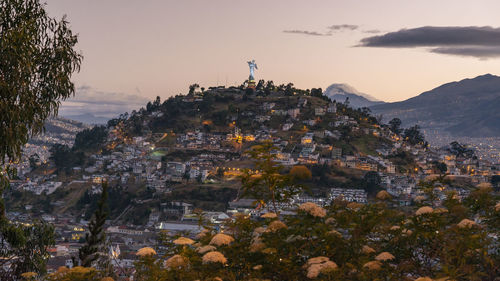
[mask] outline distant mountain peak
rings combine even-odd
[[[329,86],[325,91],[325,93],[328,92],[333,92],[336,94],[344,94],[342,95],[349,94],[354,94],[365,98],[370,101],[378,102],[381,101],[372,96],[365,93],[360,92],[352,86],[348,84],[342,83],[334,83]]]
[[[334,83],[329,86],[324,92],[323,94],[328,97],[329,97],[331,101],[335,100],[339,102],[344,102],[348,96],[350,103],[350,105],[355,108],[367,107],[383,103],[375,98],[367,94],[360,92],[353,87],[347,84],[339,83]]]

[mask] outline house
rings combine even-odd
[[[367,193],[362,189],[351,189],[337,188],[334,188],[330,189],[329,198],[330,202],[337,199],[341,199],[350,202],[367,203]]]
[[[334,159],[340,159],[342,156],[342,148],[333,147],[332,150],[331,155],[333,160]]]
[[[324,116],[326,112],[325,108],[321,107],[317,107],[316,109],[315,107],[315,116]]]
[[[296,118],[297,118],[300,113],[300,109],[299,108],[296,108],[292,109],[288,109],[287,114],[291,117],[295,119]]]
[[[208,173],[209,171],[205,169],[200,169],[200,167],[191,167],[190,171],[189,172],[190,179],[196,179],[200,178],[202,180],[200,181],[205,181],[208,175]]]
[[[272,102],[266,102],[262,105],[263,109],[263,110],[267,111],[273,109],[275,107],[276,103]]]
[[[327,112],[329,113],[336,113],[337,111],[336,103],[332,103],[328,105]]]
[[[190,214],[192,211],[193,205],[188,203],[176,201],[169,201],[171,202],[161,203],[161,207],[164,212],[170,214],[184,216],[182,215]]]
[[[306,133],[301,139],[301,144],[303,144],[304,145],[313,143],[313,138],[314,134],[312,133]]]
[[[293,123],[287,123],[283,124],[282,130],[284,131],[288,131],[289,130],[293,127]]]

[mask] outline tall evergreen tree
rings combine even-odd
[[[90,267],[101,257],[106,254],[106,238],[104,229],[104,225],[108,214],[107,199],[108,201],[108,184],[103,182],[102,189],[102,193],[98,203],[97,209],[94,214],[94,215],[89,223],[89,230],[86,234],[85,239],[86,241],[84,246],[79,249],[79,257],[82,266],[86,267]]]

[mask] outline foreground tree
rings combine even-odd
[[[287,174],[283,172],[283,166],[275,161],[275,153],[277,150],[271,141],[267,141],[253,147],[245,153],[254,161],[255,167],[255,171],[249,170],[244,170],[242,178],[242,191],[239,197],[248,197],[255,198],[262,207],[269,203],[271,204],[274,211],[278,213],[278,207],[279,203],[287,203],[294,195],[299,194],[302,190],[301,186],[294,184],[294,180],[297,176],[301,179],[310,177],[310,172],[305,167],[297,168],[293,170],[294,174]],[[307,170],[304,174],[303,168]]]
[[[326,209],[310,202],[302,204],[289,215],[264,214],[257,220],[240,213],[226,223],[223,233],[217,233],[211,228],[206,228],[194,239],[175,236],[164,242],[165,256],[148,247],[137,251],[138,259],[134,280],[317,280],[402,280],[406,281],[427,280],[495,280],[500,275],[498,246],[494,236],[499,230],[497,222],[500,215],[500,206],[494,206],[499,198],[489,189],[479,186],[466,201],[460,203],[452,194],[444,201],[445,208],[432,208],[435,202],[429,198],[406,210],[392,208],[391,196],[385,191],[378,192],[375,202],[364,204],[335,200]],[[480,222],[471,219],[481,213],[484,220]],[[429,185],[441,183],[436,181]]]
[[[104,226],[108,213],[107,201],[108,199],[108,184],[103,182],[101,197],[98,203],[96,212],[89,223],[89,230],[85,237],[85,245],[79,249],[79,257],[82,266],[87,267],[96,266],[95,262],[101,259],[99,266],[103,266],[102,259],[105,259],[106,253],[106,239]]]
[[[79,70],[82,57],[74,48],[77,42],[77,36],[72,33],[65,18],[59,21],[49,17],[43,4],[36,0],[0,0],[0,145],[0,245],[0,258],[0,280],[9,280],[18,278],[22,270],[29,270],[41,273],[45,272],[46,247],[53,242],[53,230],[43,223],[26,226],[11,223],[5,216],[5,208],[1,194],[9,184],[9,179],[15,176],[15,172],[9,167],[10,163],[19,159],[23,146],[31,136],[40,133],[47,118],[56,114],[61,100],[74,94],[74,85],[71,81],[72,73]],[[29,255],[29,259],[17,258]]]

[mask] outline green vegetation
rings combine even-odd
[[[107,192],[108,186],[106,182],[102,186],[102,191],[100,200],[98,202],[98,207],[94,215],[89,223],[89,230],[85,237],[85,243],[79,250],[79,257],[81,265],[85,267],[90,267],[92,266],[102,268],[107,256],[105,253],[107,249],[105,248],[106,242],[106,238],[104,226],[108,213],[107,209],[108,191]],[[99,261],[99,265],[95,263]]]
[[[78,71],[83,57],[74,49],[77,42],[77,36],[72,33],[65,18],[59,21],[49,17],[43,4],[36,0],[2,0],[0,6],[0,123],[0,166],[8,165],[0,170],[0,261],[0,280],[18,280],[23,272],[44,273],[48,247],[54,243],[53,234],[53,227],[44,223],[35,222],[29,226],[15,224],[6,219],[3,192],[9,184],[9,178],[15,178],[15,172],[8,167],[9,161],[15,161],[20,158],[23,145],[27,142],[30,137],[40,133],[47,118],[56,114],[61,99],[69,98],[74,92],[74,86],[70,79],[73,72]]]
[[[415,208],[404,211],[392,207],[393,203],[390,195],[383,190],[376,194],[377,201],[366,205],[335,200],[330,206],[323,208],[313,203],[302,203],[294,215],[278,216],[274,213],[266,213],[257,221],[243,214],[227,222],[223,233],[216,233],[208,224],[195,241],[182,237],[167,237],[161,246],[166,248],[163,254],[157,254],[153,249],[145,248],[138,251],[140,259],[136,264],[135,278],[142,280],[306,280],[419,280],[494,280],[500,273],[498,266],[500,253],[492,234],[500,231],[500,207],[497,202],[500,198],[492,194],[492,188],[480,187],[461,203],[457,199],[456,194],[450,193],[440,209],[431,207],[436,199],[433,188],[442,184],[441,179],[420,183],[428,195],[420,200]],[[266,150],[262,148],[253,151],[264,150],[251,156],[258,162],[266,162]],[[367,182],[375,187],[381,180],[368,173],[365,177]],[[478,216],[482,218],[479,222],[470,219]],[[264,197],[270,198],[269,192],[263,192]],[[247,180],[244,176],[242,183],[245,187]]]
[[[415,126],[405,129],[403,133],[403,140],[408,143],[412,145],[416,145],[418,144],[427,146],[427,142],[425,140],[424,135],[420,132],[420,128],[417,124]]]
[[[76,134],[75,141],[73,148],[73,150],[77,151],[84,150],[89,151],[87,150],[96,151],[102,147],[102,143],[106,140],[108,134],[106,126],[96,126],[91,129],[86,129]]]
[[[269,201],[272,205],[273,210],[277,213],[279,203],[287,202],[295,195],[299,194],[303,189],[299,186],[294,184],[293,180],[298,177],[303,178],[304,173],[296,170],[290,171],[296,173],[282,174],[283,167],[275,162],[273,153],[276,149],[271,141],[269,141],[252,147],[247,153],[251,158],[255,160],[255,168],[260,173],[255,173],[247,169],[243,170],[242,183],[242,191],[241,196],[248,196],[251,198],[258,198],[258,203],[264,205]]]

